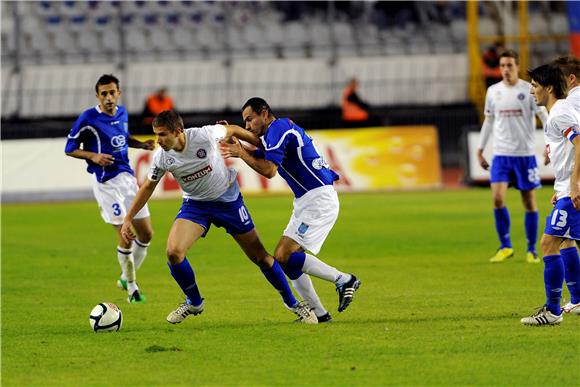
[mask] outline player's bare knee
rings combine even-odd
[[[274,255],[275,259],[282,265],[285,266],[287,263],[291,253],[289,250],[281,248],[277,248]]]
[[[253,259],[251,258],[254,263],[261,268],[268,268],[272,267],[273,261],[273,257],[266,253],[264,254],[259,254],[255,255]]]
[[[503,208],[505,205],[505,201],[503,196],[501,195],[493,195],[493,203],[495,208]]]
[[[154,233],[154,232],[150,227],[149,229],[142,231],[138,233],[138,240],[144,243],[148,243],[152,240]]]
[[[541,239],[540,244],[542,251],[544,255],[550,255],[559,254],[560,246],[562,241],[558,238],[550,236],[544,234]]]
[[[180,249],[174,247],[168,246],[166,252],[167,258],[169,262],[173,265],[179,264],[180,263],[184,260],[185,256],[185,252]]]

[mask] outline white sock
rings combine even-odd
[[[135,270],[139,270],[143,262],[146,257],[149,244],[150,243],[144,243],[140,241],[136,238],[132,246],[132,251],[134,259],[135,266]]]
[[[345,278],[350,278],[350,275],[339,271],[335,268],[323,262],[315,256],[305,253],[305,259],[304,264],[302,270],[303,272],[328,281],[335,283],[343,283]]]
[[[139,289],[136,282],[134,281],[128,281],[127,284],[127,291],[129,295],[131,295],[135,292],[134,291]]]
[[[126,279],[128,282],[128,284],[135,282],[136,278],[134,260],[132,253],[130,249],[125,249],[118,246],[117,249],[117,254],[118,260],[122,270],[122,279]],[[128,286],[128,291],[130,288]]]
[[[318,317],[322,316],[328,313],[322,304],[314,288],[310,277],[306,274],[302,274],[298,279],[291,281],[293,287],[303,300],[306,301],[313,310]]]

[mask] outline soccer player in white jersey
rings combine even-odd
[[[565,55],[557,58],[550,63],[557,66],[562,70],[566,78],[568,94],[566,100],[572,108],[580,115],[580,59],[572,55]],[[580,261],[574,256],[570,256],[563,254],[562,257],[565,263],[565,280],[569,288],[572,286],[574,273],[580,271]],[[562,308],[565,313],[570,313],[580,315],[580,303],[574,303],[570,301],[563,306]],[[575,247],[577,242],[571,240],[567,240],[562,244],[561,249]]]
[[[252,219],[245,205],[236,179],[237,171],[227,168],[218,150],[218,140],[229,139],[235,132],[245,140],[257,145],[258,139],[249,133],[245,133],[241,127],[221,124],[185,129],[181,117],[173,111],[163,111],[153,120],[153,129],[160,147],[155,153],[148,177],[139,190],[131,207],[127,213],[122,228],[122,235],[129,240],[136,238],[131,229],[132,220],[146,204],[160,180],[167,171],[171,172],[179,184],[183,192],[183,203],[170,231],[167,242],[167,251],[168,265],[172,275],[186,296],[186,300],[174,311],[167,316],[167,321],[174,324],[182,322],[187,316],[200,314],[204,308],[204,302],[197,285],[193,270],[186,256],[189,249],[209,231],[211,224],[224,228],[236,241],[248,257],[261,268],[263,274],[282,297],[284,304],[298,316],[300,322],[316,324],[317,320],[312,310],[305,304],[297,301],[290,289],[282,268],[264,248],[255,229]]]
[[[242,115],[247,130],[261,138],[261,149],[250,151],[237,142],[233,144],[220,142],[223,157],[239,157],[257,172],[268,178],[272,178],[278,173],[284,178],[295,195],[294,208],[291,218],[275,250],[274,256],[283,266],[295,289],[300,295],[314,310],[320,323],[331,321],[331,316],[322,304],[307,273],[334,283],[339,296],[338,312],[342,312],[349,306],[361,282],[356,276],[342,272],[328,265],[313,255],[319,252],[325,240],[336,221],[339,211],[338,196],[332,183],[340,177],[331,169],[303,129],[288,118],[276,118],[265,100],[255,97],[247,101],[242,108]]]
[[[485,106],[485,118],[482,128],[478,156],[480,164],[486,171],[490,167],[483,154],[486,145],[491,134],[493,133],[494,143],[494,155],[491,165],[491,172],[490,176],[496,231],[501,245],[490,261],[501,262],[513,256],[514,252],[510,236],[510,217],[505,201],[508,186],[512,184],[520,191],[525,211],[524,221],[527,240],[527,249],[526,260],[530,263],[540,263],[536,251],[536,245],[538,230],[538,214],[534,189],[540,187],[540,179],[536,160],[534,154],[535,114],[545,123],[547,115],[545,109],[538,109],[534,100],[529,94],[530,84],[518,78],[518,54],[512,50],[508,50],[500,55],[500,68],[502,75],[502,81],[489,87],[487,91]]]
[[[137,182],[129,162],[128,153],[128,146],[150,150],[155,149],[153,140],[142,142],[132,137],[128,130],[128,116],[125,108],[117,104],[121,94],[118,78],[108,74],[100,77],[95,86],[98,105],[83,112],[73,126],[68,136],[65,151],[68,156],[86,160],[88,172],[95,175],[93,190],[103,220],[115,228],[118,240],[117,257],[122,270],[121,278],[117,281],[117,285],[129,293],[128,301],[132,303],[143,303],[146,299],[139,289],[136,280],[136,272],[144,261],[153,232],[148,208],[144,207],[134,218],[132,224],[138,236],[134,243],[124,240],[120,233],[121,226],[127,210],[138,190]]]
[[[580,274],[578,250],[572,241],[580,241],[580,116],[565,98],[567,86],[565,76],[559,67],[554,65],[544,65],[528,72],[532,82],[531,92],[539,106],[545,106],[550,113],[544,131],[547,152],[550,158],[555,177],[554,187],[555,191],[552,201],[554,207],[551,213],[546,219],[546,224],[541,241],[541,247],[544,258],[544,280],[546,296],[546,304],[533,315],[520,319],[523,325],[558,325],[563,319],[561,304],[563,282],[565,278],[570,292],[572,305],[580,305]]]

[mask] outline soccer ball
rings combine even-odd
[[[95,306],[90,313],[89,320],[91,327],[95,332],[106,332],[117,331],[121,329],[123,319],[121,310],[115,304],[108,302],[104,302]]]

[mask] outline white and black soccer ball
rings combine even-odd
[[[115,304],[108,302],[104,302],[95,306],[90,313],[89,322],[92,329],[96,332],[104,332],[119,331],[122,326],[122,322],[123,318],[121,310]]]

